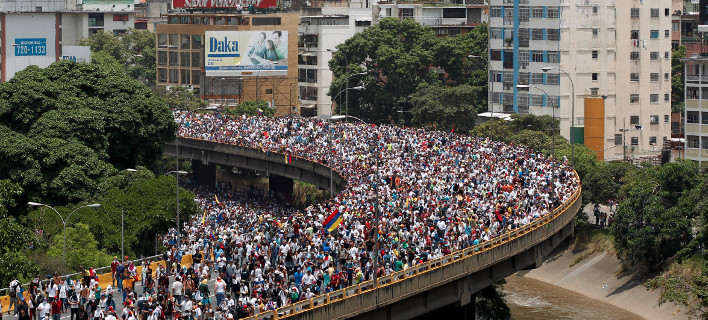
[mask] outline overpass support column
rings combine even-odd
[[[269,191],[273,191],[274,193],[278,193],[293,194],[293,188],[294,184],[293,179],[280,176],[271,174],[269,177]]]
[[[192,164],[193,176],[198,184],[206,187],[212,188],[216,186],[216,164],[204,165],[200,160],[192,160]]]

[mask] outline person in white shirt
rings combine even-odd
[[[182,298],[184,285],[183,284],[180,280],[177,280],[172,283],[172,294],[174,297],[178,305],[182,305]]]
[[[47,318],[48,318],[51,313],[51,305],[49,304],[47,299],[44,299],[44,300],[37,308],[38,315],[40,320]]]
[[[104,317],[103,309],[99,307],[98,309],[97,307],[93,314],[93,320],[102,320]]]
[[[217,306],[220,306],[225,296],[226,283],[220,278],[222,277],[217,277],[216,281],[214,285],[214,289],[216,296],[217,302]]]

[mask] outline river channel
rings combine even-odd
[[[611,319],[624,320],[638,320],[643,318],[635,314],[607,303],[587,297],[569,290],[554,286],[538,280],[513,275],[506,278],[507,282],[503,289],[514,320],[536,320],[559,319],[588,320]]]

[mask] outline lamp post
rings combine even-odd
[[[256,104],[258,103],[259,99],[259,75],[262,70],[263,70],[262,66],[260,67],[256,75]],[[270,63],[274,64],[278,64],[280,62],[276,61],[273,61]]]
[[[523,89],[534,88],[539,90],[543,92],[551,103],[552,110],[553,126],[553,130],[551,134],[552,140],[552,150],[551,154],[555,159],[555,107],[553,101],[553,100],[548,93],[544,90],[537,86],[531,85],[516,85],[517,89]]]
[[[493,86],[494,82],[491,81],[489,59],[482,56],[474,55],[468,55],[468,58],[476,58],[484,60],[487,66],[488,88],[488,108],[490,112],[490,140],[493,140],[493,126],[494,120],[493,122],[494,117],[493,102]]]
[[[348,92],[350,90],[363,90],[366,88],[362,86],[357,86],[355,87],[348,87],[343,90],[342,90],[335,95],[333,96],[332,101],[334,104],[334,101],[340,94],[344,92]],[[343,119],[350,117],[351,116],[346,115],[345,116]],[[346,101],[347,104],[348,106],[348,101]],[[328,118],[331,119],[332,119],[332,117]],[[330,108],[331,110],[331,107]]]
[[[361,72],[359,73],[355,73],[347,76],[344,83],[346,87],[349,87],[348,81],[350,77],[355,76],[363,75],[367,75],[367,73],[365,72]],[[345,94],[345,115],[349,116],[348,115],[348,90]],[[326,51],[331,52],[333,55],[339,51],[336,49],[327,48]],[[347,64],[346,70],[349,71],[349,64],[348,60],[346,56],[342,56],[344,57]],[[348,119],[344,118],[346,119],[344,120],[348,122]],[[341,84],[339,88],[341,91]]]
[[[178,248],[181,244],[180,223],[180,217],[179,196],[179,175],[182,174],[188,174],[188,172],[184,171],[175,170],[167,173],[166,175],[169,174],[175,174],[176,182],[176,210],[177,232],[177,241]]]
[[[572,93],[571,102],[571,119],[570,132],[569,136],[571,145],[571,166],[574,166],[574,132],[575,104],[575,96],[574,85],[573,80],[569,73],[562,69],[554,67],[543,67],[542,69],[544,73],[545,73],[551,70],[557,69],[566,75],[570,81],[571,85],[571,95]]]
[[[126,256],[124,254],[124,208],[121,208],[121,257],[122,257]],[[139,171],[138,170],[131,168],[125,169],[125,170],[132,173]]]
[[[379,198],[378,187],[380,182],[379,173],[379,159],[381,155],[378,147],[375,147],[377,151],[376,153],[375,166],[376,170],[375,175],[375,188],[374,192],[375,196],[374,215],[374,235],[375,247],[373,263],[373,278],[375,287],[379,286],[378,285],[377,281],[378,263],[378,258],[380,250],[379,237],[379,225],[380,217],[379,202]],[[337,115],[329,118],[329,120],[339,120],[343,119],[352,118],[362,123],[367,124],[368,123],[359,118],[353,116],[343,115]]]
[[[51,206],[44,204],[36,202],[28,202],[27,204],[32,207],[37,206],[42,206],[47,207],[53,210],[60,218],[63,225],[63,257],[62,255],[64,267],[66,267],[66,225],[70,217],[77,211],[82,208],[88,207],[93,208],[99,208],[102,206],[98,203],[81,206],[73,210],[65,219],[56,209]]]

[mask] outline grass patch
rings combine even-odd
[[[607,229],[598,229],[586,227],[584,228],[579,228],[574,239],[570,247],[577,255],[573,262],[568,267],[572,267],[593,254],[600,252],[606,252],[613,255],[617,253],[614,246],[614,238]]]

